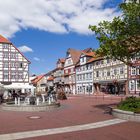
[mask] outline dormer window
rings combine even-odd
[[[71,57],[70,53],[67,53],[66,57],[68,58]]]
[[[71,64],[71,59],[69,59],[68,62],[68,64]]]
[[[84,62],[84,57],[82,57],[81,60],[81,62]]]

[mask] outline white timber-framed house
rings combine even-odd
[[[94,58],[93,57],[95,53],[91,50],[90,52],[86,53],[87,52],[82,52],[81,56],[80,57],[79,61],[76,66],[76,90],[77,92],[75,93],[80,94],[89,94],[87,95],[93,94],[94,90],[93,83],[93,62]]]
[[[128,66],[124,64],[124,63],[120,61],[115,59],[105,58],[96,58],[94,61],[93,67],[94,75],[93,73],[94,78],[93,78],[95,93],[99,94],[103,92],[105,93],[114,94],[128,94]]]
[[[15,46],[7,39],[0,35],[0,83],[4,85],[5,86],[14,84],[25,85],[29,85],[29,66],[30,62]]]

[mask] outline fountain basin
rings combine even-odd
[[[58,102],[56,102],[49,104],[47,102],[37,105],[27,105],[26,103],[26,105],[23,103],[20,104],[22,105],[15,105],[15,103],[13,102],[8,102],[6,103],[5,103],[1,106],[2,110],[11,111],[25,111],[30,112],[43,111],[47,111],[52,110],[56,108],[60,107],[60,103]]]

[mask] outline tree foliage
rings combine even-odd
[[[91,26],[90,24],[89,29],[90,29],[94,32],[96,37],[99,41],[100,45],[99,49],[96,51],[98,55],[102,56],[106,56],[111,58],[115,58],[127,64],[127,65],[131,65],[130,59],[138,52],[140,51],[140,3],[136,2],[136,0],[132,0],[127,3],[121,3],[119,6],[119,7],[122,12],[121,16],[115,17],[114,18],[112,21],[103,21],[98,24],[98,26]]]

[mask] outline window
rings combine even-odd
[[[117,73],[117,69],[115,67],[114,69],[114,75],[118,74]]]
[[[68,64],[71,64],[71,59],[69,59],[68,62]]]
[[[132,67],[131,68],[131,75],[135,75],[136,73],[136,68]]]
[[[86,65],[86,70],[90,69],[89,68],[89,65]]]
[[[79,75],[79,80],[82,80],[82,75]]]
[[[6,49],[8,49],[8,44],[3,44],[3,48]]]
[[[85,66],[83,66],[83,71],[85,71]]]
[[[131,60],[134,61],[136,60],[136,57],[134,56],[132,56]]]
[[[4,54],[3,52],[3,57],[5,58],[9,58],[9,54],[5,52]]]
[[[12,69],[13,68],[15,68],[15,63],[13,61],[11,64]]]
[[[79,81],[79,75],[77,75],[77,81]]]
[[[140,80],[137,80],[137,90],[140,90]]]
[[[137,69],[137,75],[140,75],[140,67],[138,68]]]
[[[4,71],[3,77],[4,79],[8,79],[9,78],[9,74],[8,71]]]
[[[71,67],[71,73],[75,72],[74,71],[73,67],[72,69]]]
[[[96,77],[99,77],[99,71],[96,71]]]
[[[20,68],[23,68],[23,63],[20,63]]]
[[[11,74],[11,79],[16,79],[16,74],[14,73]]]
[[[107,71],[107,76],[110,76],[110,71]]]
[[[104,71],[102,71],[102,77],[106,76],[104,75]]]
[[[84,62],[84,57],[82,57],[81,60],[81,62]]]
[[[89,78],[92,79],[92,73],[89,73]]]
[[[11,53],[11,57],[12,59],[16,58],[16,54],[15,53]]]
[[[4,74],[4,78],[3,76],[4,79],[8,79],[9,74],[8,76],[8,74]]]
[[[99,65],[99,61],[98,62],[97,60],[96,65]]]
[[[19,74],[18,77],[19,79],[23,79],[23,75],[21,74]]]
[[[108,63],[110,63],[110,59],[108,57],[107,62]]]
[[[83,80],[85,80],[85,74],[83,74]]]
[[[89,67],[89,69],[92,69],[92,64],[90,64]]]
[[[9,63],[8,62],[4,62],[3,66],[5,67],[3,68],[8,68],[9,67]]]
[[[124,67],[120,67],[120,74],[124,74]]]
[[[104,60],[101,60],[101,64],[104,64]]]
[[[92,85],[90,85],[89,87],[89,91],[91,94],[92,90]]]
[[[130,90],[133,91],[135,90],[135,82],[136,81],[132,80],[130,82]]]
[[[86,73],[86,81],[88,78],[88,73]]]

